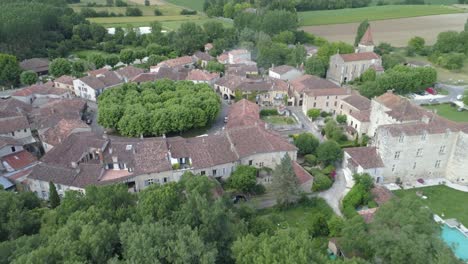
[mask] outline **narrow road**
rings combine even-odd
[[[324,139],[320,132],[314,123],[309,120],[305,115],[302,110],[302,107],[294,107],[290,106],[287,108],[293,112],[297,117],[302,124],[304,129],[305,130],[313,134],[323,143]]]

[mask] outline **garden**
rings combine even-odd
[[[260,113],[261,119],[270,124],[275,125],[292,125],[297,123],[294,117],[290,116],[280,115],[278,111],[275,109],[262,109]]]

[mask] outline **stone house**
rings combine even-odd
[[[311,75],[304,75],[291,81],[290,82],[291,91],[294,98],[295,104],[297,106],[302,106],[305,102],[304,98],[307,91],[315,90],[332,89],[340,88],[339,86],[329,81],[319,77]],[[313,102],[308,106],[307,110],[314,107]],[[316,104],[315,108],[320,108]]]
[[[194,69],[190,71],[189,70],[186,80],[191,81],[196,84],[200,83],[204,83],[210,85],[210,86],[214,86],[214,84],[220,77],[221,76],[217,73],[211,73],[207,71],[196,69]]]
[[[369,99],[358,94],[354,94],[349,96],[342,99],[339,104],[339,109],[336,110],[336,113],[342,115],[346,115],[347,119],[348,132],[351,136],[355,136],[362,137],[363,135],[368,133],[370,122],[371,102]]]
[[[105,89],[111,88],[123,84],[124,81],[113,71],[105,71],[96,75],[91,75],[80,78],[73,81],[75,93],[77,96],[91,101],[97,101],[97,97],[102,93],[103,93]]]
[[[18,152],[23,150],[23,144],[20,142],[12,138],[8,137],[0,137],[0,158],[10,154]]]
[[[16,99],[29,104],[33,104],[36,99],[62,99],[71,98],[72,94],[68,89],[55,88],[44,84],[39,84],[37,85],[36,84],[17,90],[12,94],[12,98]]]
[[[357,78],[358,78],[367,70],[372,67],[378,73],[383,72],[382,63],[381,57],[377,54],[373,52],[365,52],[363,53],[340,54],[336,54],[330,57],[330,61],[329,68],[327,72],[327,79],[339,84],[343,84],[352,81]]]
[[[133,79],[137,76],[144,73],[145,72],[143,69],[135,67],[131,65],[125,67],[117,69],[115,72],[119,79],[126,83],[130,82]]]
[[[348,183],[352,182],[352,176],[357,173],[367,173],[373,177],[377,183],[383,183],[383,178],[382,171],[385,166],[378,152],[376,147],[357,147],[355,148],[348,148],[344,149],[343,166],[344,170],[343,171]]]
[[[42,131],[39,131],[39,137],[45,152],[49,151],[55,146],[62,142],[71,134],[80,132],[91,131],[91,127],[90,127],[84,122],[80,119],[63,119],[58,122],[56,126],[48,128]]]
[[[231,64],[247,64],[252,62],[251,57],[251,52],[245,49],[235,49],[237,50],[232,50],[228,52],[228,63]]]
[[[205,68],[210,61],[214,60],[214,58],[206,52],[196,51],[192,56],[195,61],[203,68]]]
[[[183,173],[189,171],[202,175],[227,179],[236,166],[241,164],[262,167],[275,167],[286,153],[295,161],[297,149],[279,135],[266,129],[259,115],[259,108],[256,104],[243,100],[231,106],[228,125],[220,134],[191,138],[130,138],[98,136],[91,132],[79,132],[71,134],[59,144],[46,153],[41,163],[34,168],[28,178],[28,185],[31,191],[35,192],[41,199],[49,199],[49,180],[55,184],[59,195],[64,195],[65,190],[76,190],[84,192],[85,186],[109,184],[118,182],[127,184],[129,191],[139,191],[153,184],[163,184],[174,181],[178,181]]]
[[[180,57],[163,61],[154,66],[150,66],[150,72],[154,72],[157,73],[160,69],[165,67],[168,68],[194,68],[196,61],[192,56],[182,56],[184,57]]]
[[[376,182],[390,183],[398,181],[405,183],[419,179],[442,178],[461,184],[468,184],[468,178],[466,173],[468,166],[466,159],[468,155],[468,140],[468,123],[457,123],[445,119],[428,110],[413,104],[407,99],[396,95],[391,92],[386,93],[372,100],[371,105],[370,124],[368,134],[373,137],[369,147],[375,148],[376,152],[380,157],[384,165],[380,170],[380,175],[375,173],[370,175],[376,176]],[[354,159],[355,163],[352,167],[347,164],[343,165],[350,168],[359,166],[365,168],[365,160]],[[345,151],[351,156],[354,150],[352,148]]]
[[[234,75],[246,78],[258,76],[259,74],[258,68],[256,64],[229,64],[231,65],[226,65],[226,69],[225,71],[226,75]]]
[[[336,54],[330,57],[329,68],[327,72],[327,79],[339,84],[347,83],[361,76],[364,72],[370,68],[374,69],[378,73],[383,72],[382,61],[380,56],[374,52],[374,44],[370,26],[369,26],[359,43],[355,53],[347,54]]]
[[[30,59],[24,60],[20,62],[20,66],[23,70],[28,71],[32,71],[38,74],[39,76],[48,74],[49,66],[49,60],[46,58],[34,58]]]
[[[269,77],[283,80],[288,81],[293,80],[297,78],[302,76],[303,74],[301,71],[291,66],[285,65],[280,65],[282,66],[273,67],[269,69]]]
[[[20,115],[14,115],[16,116],[11,116],[0,118],[0,137],[5,137],[13,139],[19,141],[23,145],[32,143],[36,142],[34,138],[31,133],[30,125],[26,116]]]
[[[75,94],[73,83],[74,78],[70,76],[66,75],[64,75],[54,80],[54,87],[56,88],[65,89],[69,91],[73,94]]]
[[[233,99],[235,96],[235,90],[243,83],[249,81],[246,78],[234,75],[225,75],[216,81],[214,84],[215,91],[221,94],[222,98],[226,100],[229,99]]]

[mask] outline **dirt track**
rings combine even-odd
[[[395,46],[406,46],[409,39],[415,36],[421,36],[425,38],[427,44],[434,44],[436,40],[438,33],[445,31],[452,30],[461,31],[468,17],[468,13],[439,15],[399,19],[395,19],[375,21],[371,21],[373,35],[375,43],[388,42]],[[301,28],[306,31],[325,38],[331,41],[343,41],[353,43],[358,25],[358,23],[351,23],[347,24],[343,24],[316,26],[306,26]]]

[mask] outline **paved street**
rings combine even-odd
[[[294,107],[290,106],[287,108],[293,112],[298,118],[301,123],[302,123],[304,130],[303,132],[308,132],[313,134],[322,142],[324,141],[323,137],[318,129],[315,124],[308,119],[302,111],[302,107]]]
[[[225,126],[224,119],[228,114],[229,109],[230,105],[229,106],[225,99],[220,101],[222,101],[221,106],[221,110],[217,118],[210,129],[207,132],[207,134],[215,134],[220,131],[221,131],[224,126]]]
[[[92,120],[91,127],[92,131],[99,135],[102,135],[104,132],[104,128],[97,123],[97,115],[98,111],[97,108],[97,104],[94,102],[87,101],[88,107],[88,111],[87,109],[88,114],[87,118],[91,118]]]

